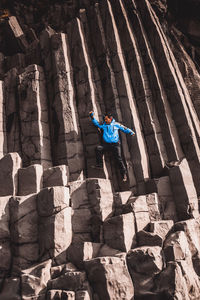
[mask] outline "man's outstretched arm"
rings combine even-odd
[[[90,114],[89,115],[91,119],[93,124],[97,127],[101,129],[103,128],[103,126],[99,124],[99,123],[94,117],[94,112],[92,111],[88,113]]]
[[[118,123],[119,129],[123,132],[127,134],[129,134],[133,136],[135,135],[135,132],[131,129],[124,126]]]

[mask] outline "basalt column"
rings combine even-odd
[[[6,128],[5,109],[5,101],[3,93],[4,88],[3,85],[3,81],[0,81],[0,158],[2,158],[6,153],[7,149],[7,145]]]
[[[17,75],[18,73],[16,68],[13,68],[6,73],[4,77],[4,89],[5,107],[6,123],[7,145],[7,149],[8,153],[11,152],[18,152],[21,156],[20,134],[19,114],[18,105],[17,81]]]
[[[90,42],[93,46],[96,59],[96,63],[100,77],[104,103],[106,111],[111,112],[118,122],[123,123],[122,118],[122,114],[120,106],[119,98],[119,94],[117,88],[117,84],[114,70],[111,58],[112,51],[109,47],[107,39],[103,25],[103,21],[101,15],[99,4],[97,3],[95,7],[91,7],[88,11],[88,21],[91,35],[90,36],[91,41]],[[128,147],[127,140],[124,133],[121,135],[122,143],[122,147],[127,169],[129,180],[129,186],[134,186],[136,183],[130,152]],[[113,178],[114,183],[118,178]],[[115,170],[113,174],[118,174]]]
[[[145,24],[150,28],[148,35],[151,46],[157,52],[156,61],[159,67],[160,73],[162,80],[170,105],[173,117],[184,153],[188,161],[193,174],[194,183],[199,193],[199,186],[200,154],[200,150],[199,146],[200,142],[200,124],[188,91],[177,63],[167,40],[162,29],[158,19],[148,1],[143,0],[141,1],[135,1],[142,18],[146,20]]]
[[[135,99],[133,88],[130,80],[130,76],[127,69],[124,54],[120,37],[113,11],[110,1],[102,1],[101,5],[99,5],[100,13],[107,43],[107,45],[110,51],[110,58],[116,82],[116,85],[119,97],[119,106],[121,111],[123,124],[131,128],[132,128],[136,131],[136,135],[135,139],[128,139],[128,144],[131,155],[131,160],[134,170],[137,183],[138,182],[148,179],[150,175],[149,172],[149,159],[140,119]]]
[[[83,173],[84,166],[83,149],[81,138],[81,134],[77,112],[76,105],[75,91],[73,79],[73,70],[72,68],[70,54],[68,38],[66,34],[56,34],[51,37],[53,68],[54,94],[53,97],[51,111],[53,123],[53,150],[54,162],[56,165],[61,164],[66,164],[69,166],[70,180],[82,179],[84,174]]]
[[[94,111],[96,119],[100,121],[101,112],[103,108],[102,101],[101,92],[98,85],[98,74],[90,54],[89,48],[87,43],[84,29],[84,25],[80,19],[76,18],[72,22],[68,23],[67,27],[67,31],[68,35],[71,54],[72,65],[74,70],[74,81],[77,99],[77,108],[79,117],[85,156],[86,164],[87,176],[92,177],[97,177],[97,171],[91,168],[91,165],[95,165],[95,147],[99,142],[98,131],[93,125],[89,117],[89,112]],[[99,176],[105,178],[106,174],[105,175],[103,171],[101,175],[99,172]],[[84,10],[80,14],[82,19],[84,19]]]
[[[22,156],[24,167],[34,163],[38,163],[42,164],[44,168],[51,167],[51,158],[50,147],[49,132],[48,119],[47,102],[45,85],[45,81],[43,71],[41,67],[35,65],[31,65],[26,68],[25,72],[19,75],[19,84],[18,88],[19,94],[20,123],[21,130],[20,135],[22,151]]]

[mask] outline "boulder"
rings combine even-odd
[[[148,292],[151,292],[154,287],[154,277],[162,271],[164,264],[162,254],[162,248],[158,246],[151,247],[147,246],[143,246],[143,247],[132,249],[128,252],[127,257],[127,263],[130,274],[134,285],[135,295],[142,295]]]
[[[164,247],[163,248],[166,262],[172,261],[187,260],[191,260],[191,254],[188,243],[186,235],[183,231],[178,231],[174,233],[171,233],[167,238],[164,243]]]
[[[99,258],[95,258],[84,262],[85,267],[90,285],[93,287],[94,293],[98,295],[97,299],[104,300],[116,300],[125,299],[129,300],[133,299],[134,291],[130,276],[127,267],[126,262],[124,258],[116,257],[103,257]]]
[[[177,262],[168,262],[166,268],[161,272],[157,278],[156,283],[156,290],[160,292],[165,292],[166,299],[174,298],[179,299],[186,299],[184,300],[198,299],[200,292],[200,286],[199,279],[197,275],[194,271],[192,265],[182,259],[181,261]]]

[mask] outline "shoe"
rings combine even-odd
[[[127,175],[125,173],[122,180],[123,182],[127,182]]]
[[[91,168],[102,170],[103,168],[103,166],[97,165],[92,165]]]

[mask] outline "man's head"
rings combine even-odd
[[[108,125],[112,122],[113,118],[111,114],[109,113],[110,114],[106,114],[104,118],[105,123]]]

